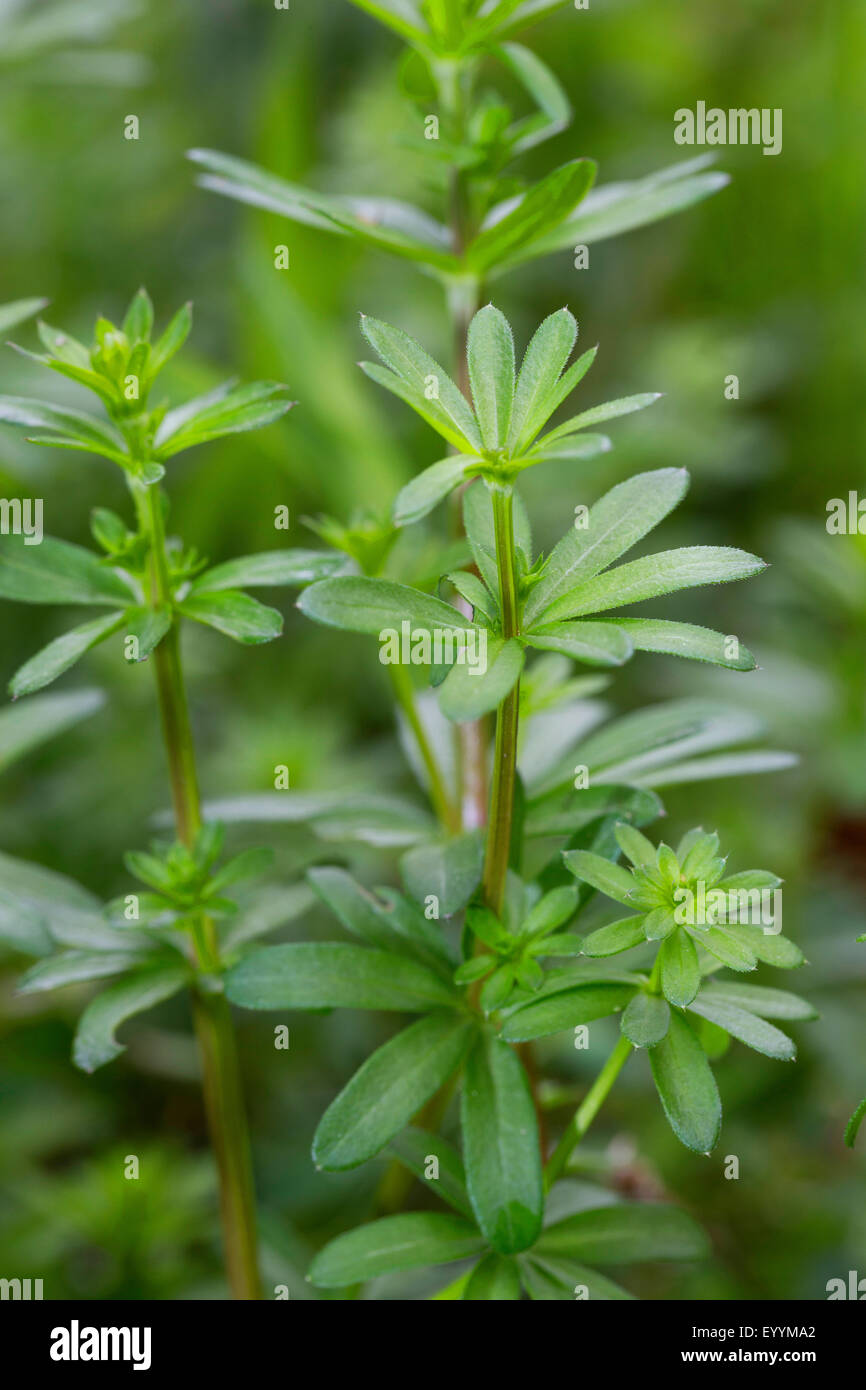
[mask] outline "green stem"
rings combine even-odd
[[[398,663],[388,667],[395,697],[415,741],[428,777],[431,801],[437,816],[444,828],[452,834],[460,831],[460,816],[448,793],[442,773],[417,710],[411,679],[407,668]]]
[[[233,1298],[254,1301],[263,1297],[257,1263],[254,1189],[249,1139],[232,1018],[225,995],[214,991],[209,977],[221,969],[218,941],[213,920],[203,913],[192,929],[199,973],[199,987],[192,992],[193,1014],[202,1063],[205,1106],[219,1177],[221,1215],[227,1274]],[[177,622],[173,624],[154,652],[156,683],[178,838],[191,848],[202,822],[195,753],[180,654]],[[136,489],[135,498],[140,520],[150,539],[150,603],[153,608],[171,608],[172,594],[165,540],[162,500],[158,487]]]
[[[518,681],[497,710],[492,789],[483,882],[485,903],[498,916],[502,915],[511,845],[513,813],[516,780],[519,697]],[[512,509],[513,495],[510,487],[492,489],[492,495],[503,636],[507,640],[515,636],[518,630],[517,576],[516,572]]]
[[[625,1037],[620,1037],[616,1045],[563,1135],[546,1165],[544,1177],[545,1189],[549,1190],[563,1172],[574,1148],[585,1136],[630,1054],[633,1046]]]

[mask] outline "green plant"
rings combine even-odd
[[[62,634],[24,664],[9,682],[12,697],[29,696],[65,673],[90,649],[114,638],[118,659],[132,664],[152,659],[170,781],[177,840],[126,856],[126,867],[149,891],[130,894],[103,911],[90,894],[69,880],[4,856],[0,873],[5,941],[41,957],[21,981],[25,992],[111,977],[116,981],[92,1000],[81,1017],[74,1044],[75,1064],[90,1072],[123,1052],[114,1034],[122,1021],[188,988],[200,1047],[205,1101],[218,1168],[227,1272],[235,1297],[260,1296],[249,1148],[231,1018],[221,986],[221,973],[235,951],[233,934],[245,928],[226,890],[266,869],[270,852],[251,849],[219,865],[223,829],[203,820],[179,638],[182,621],[196,621],[245,645],[270,641],[282,632],[282,615],[244,592],[245,587],[296,585],[333,572],[342,562],[327,552],[282,550],[247,556],[214,567],[167,532],[168,501],[160,483],[172,458],[197,444],[267,425],[283,416],[292,403],[278,383],[227,384],[172,409],[151,399],[157,376],[182,346],[191,328],[190,305],[184,306],[154,340],[151,302],[143,289],[135,295],[120,327],[100,317],[91,347],[42,322],[38,327],[45,352],[28,356],[95,393],[105,410],[101,416],[35,399],[0,396],[0,421],[26,429],[35,444],[98,455],[122,468],[134,507],[132,525],[104,507],[92,511],[92,532],[101,554],[49,537],[32,546],[19,536],[4,536],[0,545],[0,597],[21,602],[105,608],[108,613]],[[47,697],[3,717],[17,722],[18,738],[25,739],[49,699],[56,718],[78,717],[93,702],[82,696]],[[75,707],[62,714],[56,703],[64,699]]]
[[[416,519],[468,479],[462,509],[474,567],[448,575],[449,591],[470,603],[471,618],[452,603],[382,577],[338,574],[306,587],[297,604],[310,617],[333,628],[378,636],[383,658],[403,624],[411,645],[391,658],[420,666],[436,688],[442,714],[459,723],[497,711],[487,841],[470,832],[415,846],[400,861],[406,892],[364,890],[342,868],[315,868],[309,881],[345,927],[365,943],[298,943],[255,949],[229,971],[226,988],[232,1002],[253,1009],[381,1008],[422,1015],[370,1056],[325,1113],[314,1137],[313,1160],[328,1172],[356,1167],[385,1151],[431,1186],[459,1214],[395,1213],[335,1239],[314,1259],[310,1278],[323,1287],[343,1287],[386,1272],[476,1257],[476,1265],[440,1296],[479,1299],[552,1298],[629,1296],[593,1271],[594,1263],[701,1256],[706,1243],[684,1212],[662,1208],[592,1208],[544,1225],[548,1199],[634,1048],[647,1048],[662,1107],[678,1139],[701,1154],[714,1148],[722,1110],[710,1063],[735,1038],[772,1057],[793,1059],[794,1043],[767,1019],[807,1019],[814,1010],[792,993],[714,979],[720,967],[751,973],[760,959],[786,969],[803,963],[800,950],[754,909],[779,888],[779,878],[759,870],[727,875],[717,836],[692,829],[674,849],[654,845],[636,828],[661,814],[659,798],[638,781],[653,764],[676,781],[670,748],[699,753],[721,741],[704,709],[657,710],[630,716],[631,725],[589,736],[578,783],[544,780],[533,793],[518,774],[523,664],[538,649],[541,671],[529,667],[530,705],[550,703],[552,688],[570,684],[550,658],[614,668],[645,649],[748,672],[755,659],[734,637],[670,620],[607,616],[613,609],[696,585],[746,578],[761,571],[764,562],[741,550],[698,545],[615,564],[683,498],[688,478],[675,469],[640,475],[614,488],[545,556],[534,557],[529,523],[515,483],[522,472],[554,454],[581,457],[605,444],[583,427],[650,403],[647,395],[586,410],[545,435],[540,432],[590,364],[583,358],[568,367],[577,327],[565,309],[541,324],[516,374],[511,329],[499,311],[488,305],[470,323],[467,352],[473,404],[414,340],[385,324],[364,320],[364,332],[387,366],[364,369],[414,407],[461,452],[416,478],[397,498],[395,516]],[[621,1036],[553,1150],[548,1155],[527,1050],[533,1042],[621,1013]],[[582,932],[595,892],[631,909],[629,917]],[[459,1085],[461,1153],[430,1131],[443,1117]],[[774,765],[774,755],[745,756],[742,771]],[[681,778],[702,776],[701,759],[678,764]],[[436,655],[435,640],[455,638],[447,655]],[[473,646],[487,657],[473,666],[466,654]],[[729,725],[721,739],[744,737]],[[596,783],[590,767],[608,769]]]

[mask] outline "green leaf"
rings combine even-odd
[[[457,661],[439,689],[439,704],[443,714],[454,722],[474,721],[499,706],[519,679],[524,663],[524,651],[517,640],[489,636],[486,642],[486,661],[482,664],[480,647],[475,650],[475,664]]]
[[[419,42],[426,46],[428,39],[428,35],[418,22],[419,17],[417,7],[411,0],[350,0],[359,8],[366,12],[410,42]]]
[[[467,360],[473,399],[484,447],[490,451],[505,446],[510,422],[515,383],[514,345],[511,329],[504,315],[489,303],[474,315],[469,327],[467,341]]]
[[[532,245],[517,251],[502,268],[509,269],[525,260],[580,244],[589,245],[654,222],[683,210],[724,187],[729,181],[729,176],[719,172],[691,173],[698,161],[687,161],[642,180],[603,185],[589,193],[575,213],[551,229],[545,229]]]
[[[154,437],[155,457],[166,460],[183,450],[216,438],[263,427],[281,418],[295,404],[287,398],[287,388],[277,382],[263,381],[240,385],[229,382],[204,395],[188,401],[165,415]]]
[[[853,1147],[863,1120],[866,1115],[866,1097],[858,1105],[852,1114],[847,1124],[844,1135],[844,1142],[849,1147]]]
[[[538,1255],[573,1258],[591,1263],[619,1265],[660,1260],[697,1260],[705,1258],[710,1252],[709,1242],[701,1229],[687,1213],[672,1206],[629,1203],[617,1203],[594,1209],[579,1211],[546,1228],[535,1247]]]
[[[691,1003],[699,989],[701,977],[696,948],[691,938],[683,929],[672,932],[665,937],[660,948],[661,970],[661,983],[665,997],[673,1004],[682,1007]]]
[[[753,1049],[779,1060],[795,1060],[796,1048],[792,1040],[782,1032],[753,1013],[721,999],[708,997],[702,993],[690,1004],[690,1010],[720,1027]]]
[[[503,215],[497,210],[465,252],[466,265],[474,272],[483,274],[504,263],[519,251],[528,247],[544,232],[564,220],[588,193],[598,169],[592,160],[577,159],[560,167],[532,186],[516,205]]]
[[[511,1260],[492,1253],[481,1260],[472,1272],[464,1288],[462,1298],[467,1301],[518,1301],[521,1296],[520,1276],[516,1264]]]
[[[214,594],[193,592],[178,605],[178,611],[187,617],[215,629],[245,645],[258,644],[272,640],[281,634],[283,627],[282,615],[276,610],[266,606],[243,592],[226,589]]]
[[[175,965],[142,972],[104,991],[91,1002],[79,1020],[73,1047],[73,1058],[76,1065],[84,1071],[91,1072],[115,1058],[126,1049],[114,1038],[117,1027],[129,1017],[147,1010],[177,993],[189,979],[188,967]]]
[[[6,334],[18,324],[27,320],[47,305],[49,300],[40,298],[30,298],[15,301],[0,305],[0,334]]]
[[[644,409],[662,397],[660,393],[642,393],[608,402],[586,410],[567,420],[537,441],[536,448],[546,451],[554,444],[588,427]]]
[[[758,959],[766,964],[784,969],[795,968],[803,964],[805,958],[797,945],[783,935],[764,931],[762,927],[747,925],[726,928],[726,935],[748,948]]]
[[[593,433],[564,437],[546,445],[538,440],[524,459],[520,469],[543,462],[553,460],[585,461],[607,452],[613,447],[611,441],[607,436]]]
[[[5,396],[0,396],[0,422],[46,433],[31,437],[33,442],[81,449],[98,454],[129,468],[132,462],[127,452],[123,437],[114,427],[84,412],[66,408],[60,408],[39,400]]]
[[[541,1161],[536,1116],[528,1081],[518,1055],[506,1044],[488,1032],[477,1041],[467,1060],[463,1084],[461,1118],[468,1193],[480,1228],[496,1251],[502,1254],[513,1254],[532,1246],[541,1228],[543,1201]]]
[[[621,1017],[621,1032],[635,1047],[642,1048],[651,1047],[660,1042],[667,1032],[670,1018],[670,1008],[665,999],[641,991],[634,995]]]
[[[632,1300],[634,1296],[596,1271],[571,1260],[546,1258],[542,1259],[533,1258],[520,1263],[524,1283],[532,1301],[575,1301],[580,1290],[581,1298],[585,1297],[590,1301],[618,1301]]]
[[[329,1171],[356,1167],[377,1153],[397,1134],[461,1064],[475,1035],[475,1025],[452,1014],[442,1013],[419,1019],[376,1051],[357,1072],[321,1118],[313,1143],[313,1158],[317,1165]]]
[[[126,608],[135,597],[135,593],[117,573],[101,563],[94,553],[81,547],[47,537],[37,546],[26,545],[22,537],[4,536],[0,548],[0,597],[21,602],[55,604],[109,605]]]
[[[441,917],[449,917],[467,905],[480,883],[483,864],[483,844],[478,832],[467,832],[449,840],[420,845],[411,849],[400,859],[400,872],[407,890],[417,903],[424,904],[427,897],[434,896],[438,899],[438,909]]]
[[[711,928],[696,928],[693,934],[693,939],[726,965],[733,969],[741,971],[750,971],[756,967],[756,955],[745,943],[732,938],[727,929]]]
[[[320,1251],[311,1264],[309,1277],[314,1286],[326,1288],[343,1287],[399,1270],[453,1262],[480,1253],[485,1244],[475,1227],[461,1218],[450,1214],[414,1212],[381,1218],[339,1236]]]
[[[732,1005],[763,1017],[791,1020],[810,1020],[818,1017],[817,1011],[807,1000],[786,991],[726,980],[713,984],[705,984],[701,990],[700,999]]]
[[[567,126],[571,116],[571,107],[566,93],[553,73],[534,52],[520,44],[504,43],[495,50],[496,54],[511,70],[539,107],[539,111],[511,128],[508,134],[513,155],[519,154],[556,134]]]
[[[564,851],[562,857],[567,869],[579,879],[614,900],[628,906],[634,905],[634,895],[637,890],[637,883],[632,874],[625,869],[596,854],[581,850]]]
[[[104,640],[124,623],[124,616],[113,613],[72,629],[50,643],[17,670],[9,683],[8,690],[13,699],[32,693],[48,685],[69,669],[90,649]]]
[[[588,934],[583,940],[583,952],[587,957],[602,958],[617,954],[645,942],[644,924],[645,920],[644,913],[636,916],[623,919],[600,928]]]
[[[141,957],[139,953],[75,950],[56,954],[33,965],[20,979],[17,986],[18,993],[31,993],[50,990],[74,983],[79,983],[121,974],[141,964]]]
[[[577,322],[568,309],[563,308],[548,316],[537,329],[526,350],[516,385],[507,442],[508,452],[512,455],[520,454],[536,435],[552,412],[547,406],[568,360],[577,337]]]
[[[192,305],[188,302],[180,308],[172,318],[162,334],[151,347],[147,368],[148,379],[152,380],[185,343],[192,326]]]
[[[662,653],[713,664],[734,670],[745,671],[755,669],[756,663],[752,653],[735,639],[732,656],[727,653],[733,638],[696,625],[663,620],[626,618],[610,620],[612,624],[627,635],[636,650]]]
[[[708,1154],[718,1141],[721,1124],[721,1104],[716,1083],[706,1056],[691,1026],[678,1012],[672,1011],[668,1033],[664,1039],[648,1052],[653,1076],[665,1113],[674,1132],[683,1144],[699,1153]]]
[[[122,330],[133,344],[140,340],[149,340],[153,324],[153,306],[146,290],[142,287],[136,292],[131,301],[122,325]]]
[[[304,590],[297,601],[297,607],[308,617],[327,626],[378,636],[385,631],[394,632],[399,637],[402,631],[401,624],[406,621],[410,622],[412,632],[443,633],[453,630],[480,631],[459,610],[430,595],[388,580],[358,576],[342,576],[320,581]]]
[[[361,322],[363,333],[389,369],[413,392],[421,395],[429,415],[441,423],[435,427],[446,426],[453,436],[456,431],[458,449],[463,441],[470,451],[481,452],[482,438],[475,417],[466,399],[445,370],[421,346],[417,341],[401,330],[365,315]]]
[[[603,496],[589,511],[586,528],[572,528],[551,552],[540,579],[531,592],[526,606],[525,621],[529,627],[540,620],[545,611],[573,588],[593,578],[631,548],[664,519],[683,497],[688,487],[689,479],[685,469],[667,468],[637,475],[618,485]]]
[[[730,582],[754,576],[766,568],[765,562],[746,552],[729,547],[694,546],[656,554],[626,563],[575,586],[545,610],[546,621],[575,617],[619,607],[690,587]]]
[[[620,983],[592,982],[573,986],[519,1007],[506,1019],[502,1031],[502,1037],[508,1042],[523,1042],[551,1035],[617,1012],[628,1004],[634,993],[634,986]]]
[[[172,623],[172,614],[169,608],[134,607],[126,611],[123,626],[125,637],[135,637],[138,643],[138,655],[134,657],[126,657],[127,660],[140,662],[149,658],[171,627]]]
[[[454,586],[457,591],[472,607],[475,615],[478,611],[495,625],[499,627],[499,605],[497,600],[490,592],[485,583],[470,571],[458,571],[445,576],[446,580]]]
[[[346,559],[338,553],[288,549],[282,551],[264,552],[231,560],[208,570],[194,581],[191,591],[196,594],[251,587],[305,586],[334,574],[344,567]]]
[[[406,942],[402,943],[396,932],[396,920],[384,910],[382,905],[374,895],[363,888],[343,869],[332,867],[316,867],[309,870],[307,876],[312,887],[346,929],[384,951],[406,950]]]
[[[463,1215],[473,1220],[472,1210],[465,1184],[465,1174],[462,1159],[456,1150],[440,1136],[414,1126],[410,1126],[392,1140],[389,1152],[433,1192]],[[428,1177],[429,1158],[436,1158],[438,1165],[438,1177]]]
[[[420,520],[431,511],[463,481],[469,469],[479,463],[476,455],[456,454],[441,460],[429,466],[402,488],[395,500],[392,517],[395,526],[402,527]]]
[[[97,711],[104,703],[104,696],[99,690],[85,689],[66,693],[41,696],[0,712],[0,773],[41,744]]]
[[[251,953],[230,971],[226,981],[226,994],[233,1003],[252,1009],[299,1009],[350,1008],[419,1011],[458,1003],[455,995],[439,977],[415,961],[381,950],[344,943],[293,943],[264,947]]]
[[[602,666],[616,666],[624,664],[632,655],[633,645],[629,637],[613,623],[574,622],[570,623],[553,623],[534,627],[524,633],[524,641],[533,648],[558,652],[572,659],[586,664]]]
[[[567,923],[578,909],[578,893],[574,885],[563,885],[544,894],[530,911],[521,924],[521,936],[531,939],[545,936]]]

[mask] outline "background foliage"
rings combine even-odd
[[[733,0],[727,7],[601,0],[586,13],[566,11],[533,30],[532,46],[559,74],[577,111],[575,127],[523,161],[535,176],[577,154],[597,158],[603,182],[673,163],[673,110],[687,104],[783,107],[784,153],[767,159],[755,147],[721,151],[731,187],[681,216],[593,248],[586,272],[562,252],[512,274],[499,296],[521,342],[539,319],[567,301],[580,320],[582,346],[603,342],[592,377],[592,402],[651,388],[667,393],[651,412],[619,423],[615,451],[582,467],[551,464],[524,482],[543,547],[562,531],[573,508],[643,467],[688,466],[693,479],[688,506],[666,524],[666,544],[736,542],[773,563],[763,579],[695,598],[694,619],[743,636],[763,668],[745,677],[646,655],[616,676],[618,705],[704,692],[760,711],[774,744],[802,752],[799,769],[744,783],[675,788],[665,794],[674,838],[694,823],[695,795],[737,864],[768,863],[785,878],[785,926],[814,964],[795,983],[821,1008],[822,1020],[803,1032],[797,1069],[733,1049],[717,1068],[727,1108],[723,1143],[710,1161],[696,1159],[669,1134],[639,1063],[628,1070],[585,1150],[587,1168],[610,1167],[615,1186],[631,1195],[682,1194],[713,1236],[717,1257],[696,1276],[643,1271],[626,1282],[650,1296],[819,1298],[827,1279],[864,1264],[863,1154],[842,1149],[840,1131],[863,1086],[862,1024],[866,979],[861,900],[866,842],[866,739],[863,724],[866,545],[824,533],[826,500],[862,486],[863,283],[856,280],[866,194],[858,170],[866,16],[854,0]],[[406,136],[415,116],[394,82],[398,43],[341,0],[295,0],[287,13],[262,0],[94,2],[61,7],[74,38],[26,28],[38,6],[0,5],[0,192],[0,301],[45,294],[53,321],[83,332],[98,312],[117,316],[139,283],[147,283],[162,318],[186,297],[196,301],[196,330],[167,387],[202,391],[230,374],[283,379],[300,404],[284,424],[190,454],[173,473],[173,522],[213,561],[274,546],[273,507],[291,506],[291,544],[311,544],[300,518],[323,511],[346,517],[350,499],[381,515],[400,483],[438,456],[428,430],[362,377],[358,310],[398,323],[446,360],[449,348],[438,288],[383,256],[197,191],[185,149],[207,144],[324,190],[426,198]],[[71,1069],[68,1047],[81,996],[13,997],[16,960],[2,964],[0,1087],[6,1102],[0,1149],[2,1272],[43,1277],[51,1297],[221,1297],[213,1182],[197,1095],[194,1045],[181,1002],[131,1031],[127,1056],[90,1080]],[[383,674],[364,641],[307,625],[285,599],[286,639],[242,652],[203,630],[185,638],[204,789],[209,798],[271,788],[274,764],[288,764],[295,791],[410,785],[393,733]],[[101,650],[66,685],[99,684],[109,699],[91,718],[6,771],[0,790],[0,847],[71,874],[106,898],[126,889],[121,854],[166,802],[150,684]],[[387,1019],[293,1015],[289,1052],[273,1050],[271,1017],[239,1014],[264,1219],[266,1279],[312,1298],[301,1272],[321,1240],[361,1219],[377,1165],[339,1176],[316,1174],[308,1156],[314,1123],[345,1077],[391,1030]],[[7,429],[0,440],[0,495],[44,497],[46,532],[84,543],[92,500],[122,504],[122,483],[100,461],[34,449]],[[393,871],[388,851],[332,849],[302,826],[273,830],[281,876],[338,856],[381,882]],[[2,680],[65,624],[56,613],[2,605]],[[583,1059],[555,1038],[544,1064],[567,1088],[583,1084]],[[36,395],[39,368],[6,352],[2,391]],[[323,910],[284,936],[328,936]],[[418,1286],[407,1278],[372,1286],[385,1298]],[[124,1181],[122,1158],[139,1153],[143,1179]],[[292,269],[273,270],[273,247],[288,242]],[[740,1155],[741,1180],[724,1180],[722,1156]],[[141,140],[122,139],[126,114],[140,115]],[[723,399],[727,374],[740,376],[740,401]],[[32,324],[14,334],[32,348]]]

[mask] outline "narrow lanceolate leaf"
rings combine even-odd
[[[458,1152],[441,1136],[410,1125],[392,1141],[388,1151],[431,1191],[469,1219],[473,1219],[472,1208],[466,1188],[463,1162]],[[430,1159],[436,1159],[436,1176],[430,1176],[433,1169]]]
[[[565,865],[578,879],[618,902],[628,905],[634,905],[634,896],[637,886],[634,876],[625,869],[596,854],[581,850],[565,851],[562,857]]]
[[[532,1246],[541,1228],[543,1208],[542,1174],[537,1122],[528,1080],[516,1051],[488,1032],[478,1040],[467,1061],[464,1078],[461,1111],[467,1186],[478,1224],[493,1247],[501,1254],[513,1254]]]
[[[211,568],[193,582],[192,592],[199,593],[254,587],[304,586],[335,574],[345,566],[345,558],[338,553],[287,549],[282,551],[265,552],[239,558]]]
[[[258,644],[272,640],[281,634],[283,626],[282,615],[276,610],[241,592],[227,589],[214,593],[191,593],[177,608],[184,616],[211,627],[245,645]]]
[[[462,1296],[464,1301],[516,1301],[520,1299],[521,1289],[520,1277],[516,1263],[512,1260],[496,1254],[489,1254],[474,1268],[464,1288]]]
[[[794,1060],[796,1056],[796,1045],[783,1032],[752,1012],[740,1008],[719,998],[707,997],[701,994],[690,1005],[691,1011],[715,1024],[753,1049],[779,1060]]]
[[[467,401],[445,370],[412,337],[401,330],[364,315],[361,324],[363,333],[387,366],[414,392],[420,393],[427,404],[428,411],[467,441],[473,450],[481,451],[482,441],[477,422]]]
[[[763,963],[782,969],[796,968],[804,963],[805,958],[799,947],[788,938],[757,926],[740,925],[726,929],[726,935],[746,946]]]
[[[100,563],[97,556],[84,548],[47,537],[38,545],[26,545],[24,537],[4,536],[0,545],[0,597],[18,602],[126,607],[135,599],[135,593],[120,575]]]
[[[552,412],[545,413],[547,402],[565,367],[577,337],[577,323],[568,309],[564,308],[546,318],[536,331],[526,351],[516,385],[507,443],[509,452],[514,454],[531,441]]]
[[[151,379],[158,374],[184,344],[192,328],[192,305],[188,302],[179,309],[172,318],[161,335],[152,345],[147,365],[148,375]]]
[[[391,953],[345,943],[293,943],[262,948],[251,953],[229,972],[226,982],[226,994],[233,1003],[252,1009],[289,1009],[352,1008],[419,1011],[456,1003],[457,999],[440,978],[419,963]]]
[[[670,1017],[670,1007],[665,999],[641,991],[635,994],[622,1015],[621,1024],[622,1033],[635,1047],[642,1048],[652,1047],[662,1040],[668,1029]]]
[[[120,1055],[125,1049],[115,1038],[115,1030],[125,1019],[149,1009],[178,992],[188,980],[190,971],[184,966],[169,966],[155,970],[144,971],[106,990],[91,1002],[80,1019],[73,1046],[73,1058],[76,1065],[87,1072],[91,1072]]]
[[[124,620],[121,626],[124,638],[124,654],[127,661],[138,662],[148,659],[170,629],[172,621],[171,610],[165,607],[154,609],[142,606],[130,608],[125,615]],[[127,638],[135,638],[135,646],[127,645]]]
[[[216,438],[262,427],[281,418],[294,404],[287,396],[287,389],[278,382],[263,381],[238,386],[230,382],[169,412],[163,419],[154,438],[154,452],[159,459],[166,459],[181,451]]]
[[[522,1042],[551,1035],[617,1012],[627,1005],[635,992],[635,986],[621,983],[598,982],[577,985],[524,1005],[511,1014],[503,1024],[502,1037],[511,1042]]]
[[[637,475],[609,491],[589,511],[586,528],[570,530],[551,552],[539,581],[533,588],[526,605],[525,621],[528,627],[536,622],[549,606],[576,586],[594,577],[630,549],[661,521],[677,505],[687,490],[689,479],[686,470],[670,468]]]
[[[477,1254],[484,1248],[484,1240],[474,1225],[460,1217],[444,1213],[413,1212],[384,1218],[338,1236],[320,1251],[311,1265],[309,1277],[314,1286],[326,1288],[341,1287],[362,1282],[398,1270],[449,1263]]]
[[[519,641],[488,636],[485,644],[483,662],[480,647],[475,651],[476,663],[456,662],[440,688],[438,704],[448,719],[457,722],[472,721],[497,708],[519,680],[524,662],[524,653]]]
[[[131,463],[122,434],[110,425],[84,412],[55,406],[39,400],[0,395],[0,422],[17,426],[27,430],[34,442],[74,447],[105,456],[128,467]]]
[[[480,836],[473,831],[445,841],[420,845],[408,851],[401,859],[400,870],[407,890],[417,903],[424,904],[431,896],[436,898],[440,915],[448,918],[467,905],[480,882],[483,864],[483,846]]]
[[[297,606],[306,616],[325,625],[376,636],[388,630],[401,637],[403,622],[409,622],[412,632],[436,633],[457,629],[469,631],[475,627],[459,610],[431,596],[388,580],[364,577],[342,576],[324,580],[307,588],[298,599]]]
[[[695,1260],[705,1258],[710,1252],[709,1242],[701,1229],[687,1213],[673,1206],[617,1203],[595,1209],[580,1211],[546,1228],[535,1248],[540,1256],[569,1257],[594,1264],[612,1264],[617,1265],[659,1260]]]
[[[641,914],[615,922],[591,932],[583,940],[583,954],[595,958],[604,958],[632,948],[646,940],[644,929],[645,916]]]
[[[817,1011],[808,1001],[792,993],[771,988],[724,980],[717,983],[704,985],[700,995],[701,1001],[708,1001],[726,1003],[766,1018],[774,1018],[786,1020],[808,1020],[818,1017]]]
[[[621,630],[630,640],[636,650],[662,653],[713,664],[734,670],[745,671],[755,669],[756,663],[752,653],[733,636],[721,634],[700,626],[665,620],[624,618],[611,620],[611,624]]]
[[[51,737],[57,736],[67,728],[96,712],[104,704],[104,697],[100,691],[93,689],[84,689],[61,694],[45,695],[0,712],[0,772]]]
[[[661,397],[659,392],[639,394],[611,401],[586,410],[572,417],[538,440],[537,447],[542,450],[546,450],[555,443],[591,426],[641,410],[654,403]]]
[[[72,629],[50,643],[21,667],[17,671],[9,683],[8,690],[13,699],[36,691],[45,687],[74,665],[84,653],[104,640],[124,623],[123,615],[114,613]]]
[[[730,968],[740,971],[751,971],[756,967],[757,957],[751,948],[745,943],[734,938],[727,929],[711,927],[703,929],[699,928],[694,929],[693,936],[694,940]]]
[[[534,1256],[521,1261],[521,1273],[526,1290],[533,1301],[573,1301],[587,1299],[592,1302],[633,1300],[634,1296],[600,1273],[571,1259],[559,1258],[538,1258]]]
[[[470,324],[467,341],[468,368],[475,410],[485,448],[494,450],[504,446],[509,429],[514,391],[515,375],[513,338],[509,324],[501,312],[490,304],[476,313]]]
[[[371,1055],[328,1109],[318,1125],[313,1145],[313,1159],[319,1166],[330,1171],[356,1167],[377,1153],[394,1137],[461,1064],[475,1035],[475,1025],[455,1014],[445,1013],[418,1020]]]
[[[545,615],[546,620],[563,619],[616,608],[682,589],[707,584],[717,584],[751,577],[766,568],[765,562],[746,552],[728,547],[697,546],[656,554],[621,565],[577,586],[547,608]]]
[[[585,461],[607,452],[612,448],[611,440],[605,435],[594,433],[587,433],[568,436],[554,441],[548,445],[539,440],[525,457],[525,466],[551,460]]]
[[[699,989],[701,977],[696,948],[691,938],[685,930],[679,929],[666,936],[660,949],[661,965],[661,983],[665,997],[676,1006],[683,1007],[691,1003]]]
[[[0,307],[0,335],[4,335],[19,323],[23,322],[37,313],[48,304],[48,300],[39,298],[22,299],[4,304]]]
[[[624,664],[633,653],[633,644],[629,636],[612,623],[575,622],[571,623],[559,622],[539,625],[532,628],[524,634],[524,639],[528,645],[538,649],[554,651],[586,664],[602,666],[616,666]]]
[[[649,1053],[653,1077],[667,1117],[675,1134],[687,1147],[704,1154],[711,1151],[718,1139],[721,1125],[721,1104],[716,1084],[707,1058],[690,1024],[677,1011],[672,1011],[668,1033]]]
[[[551,137],[567,126],[571,115],[571,107],[566,93],[550,69],[529,49],[518,43],[505,43],[497,47],[496,54],[512,71],[540,109],[509,131],[512,153],[516,155]]]
[[[529,247],[541,234],[567,217],[586,195],[593,183],[597,170],[592,160],[580,159],[563,165],[531,187],[515,207],[487,225],[469,246],[465,257],[468,267],[479,274],[495,268],[522,249]]]
[[[17,989],[19,993],[31,993],[55,989],[70,984],[79,983],[122,974],[141,963],[141,957],[136,953],[76,950],[59,953],[39,962],[28,970],[18,982]]]
[[[856,1141],[857,1136],[862,1123],[866,1115],[866,1097],[858,1105],[852,1114],[846,1126],[844,1137],[845,1144],[849,1147],[853,1147]]]
[[[393,511],[394,524],[400,527],[416,522],[433,510],[466,476],[467,470],[478,464],[477,456],[458,454],[439,461],[431,465],[402,488],[395,501]]]

